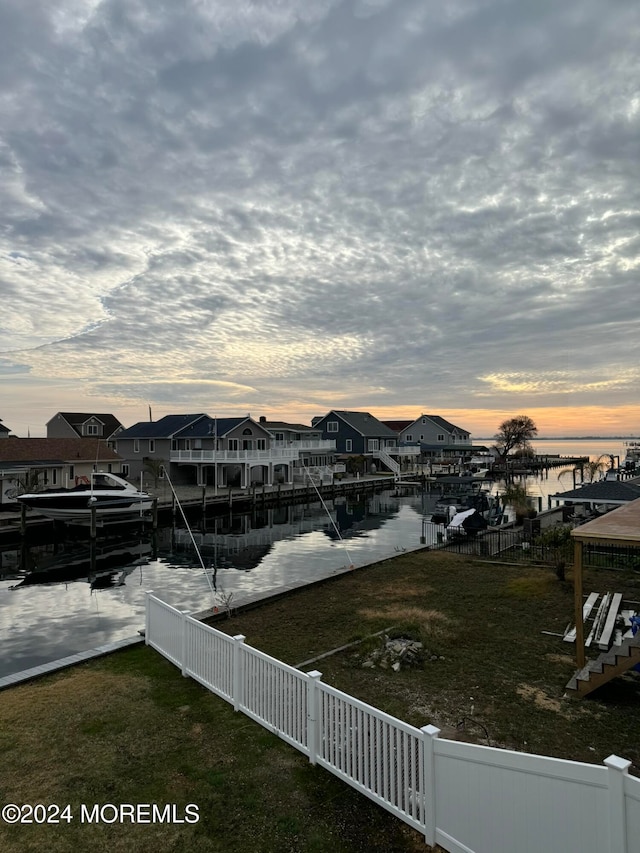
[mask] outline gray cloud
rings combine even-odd
[[[573,403],[628,404],[637,377],[621,366],[637,361],[639,210],[637,168],[640,133],[639,59],[640,11],[634,2],[603,5],[592,0],[529,3],[468,0],[450,2],[340,0],[312,3],[185,3],[61,0],[55,8],[14,0],[0,9],[0,205],[0,353],[39,381],[68,382],[107,399],[156,400],[182,408],[192,392],[203,408],[279,406],[293,417],[312,406],[379,407],[492,408],[561,404],[570,391]]]

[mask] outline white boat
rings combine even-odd
[[[49,518],[70,521],[90,520],[94,507],[97,518],[121,519],[134,518],[147,511],[153,506],[153,499],[149,494],[139,491],[125,480],[111,473],[93,472],[86,483],[67,489],[52,489],[18,495],[16,500],[31,509]]]
[[[624,467],[628,470],[640,466],[640,439],[634,439],[632,440],[624,441],[624,444],[626,451],[624,462]]]

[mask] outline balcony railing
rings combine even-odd
[[[289,448],[304,451],[336,451],[336,444],[335,440],[325,440],[319,439],[313,440],[290,441],[271,441],[271,448],[282,449]]]
[[[419,445],[411,445],[399,446],[386,446],[382,449],[388,453],[389,455],[416,456],[420,455],[421,450]]]
[[[299,453],[297,449],[275,449],[265,450],[240,450],[236,451],[224,450],[186,450],[170,451],[170,462],[198,463],[215,463],[250,462],[255,461],[267,463],[289,462],[298,458]]]

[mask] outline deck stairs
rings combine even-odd
[[[388,454],[383,450],[381,449],[374,452],[374,457],[378,459],[396,476],[398,476],[400,472],[400,464],[396,461]]]
[[[574,674],[566,686],[567,694],[583,697],[607,682],[640,664],[640,631],[634,636],[623,639],[620,645],[614,645],[608,650],[601,653],[597,659],[588,662],[585,667]]]

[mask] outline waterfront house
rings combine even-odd
[[[67,488],[89,479],[91,472],[95,470],[107,471],[118,475],[122,473],[122,460],[115,451],[100,440],[85,438],[15,438],[0,443],[0,504],[13,503],[17,494],[27,490],[37,490],[45,488]]]
[[[473,450],[470,433],[466,430],[437,415],[422,414],[399,431],[399,439],[402,444],[419,446],[423,458],[433,460],[437,459],[441,460],[448,459],[458,461],[471,455]]]
[[[265,416],[260,416],[259,423],[269,431],[272,437],[271,448],[276,449],[295,449],[299,451],[299,455],[293,464],[293,481],[305,482],[311,477],[315,483],[332,482],[334,473],[337,469],[335,465],[336,447],[336,440],[323,438],[322,429],[306,425],[267,420]]]
[[[2,423],[2,419],[0,419],[0,438],[4,438],[8,437],[11,430]]]
[[[140,422],[118,434],[116,441],[118,452],[126,459],[130,474],[134,479],[145,473],[155,480],[163,478],[167,471],[173,484],[202,486],[247,488],[255,484],[291,483],[293,475],[293,462],[299,458],[299,449],[274,447],[271,433],[248,415],[234,418],[213,418],[204,413],[168,415],[157,421]]]
[[[121,423],[113,414],[78,413],[59,412],[46,423],[48,438],[69,438],[84,437],[99,438],[107,441],[112,440],[124,428]]]
[[[409,449],[399,447],[398,435],[391,429],[368,412],[359,412],[339,410],[332,410],[327,415],[312,419],[313,428],[321,429],[323,438],[336,441],[336,451],[346,458],[356,456],[364,457],[364,470],[369,473],[379,471],[383,467],[397,474],[401,467],[394,457],[400,454],[415,452],[413,448]]]

